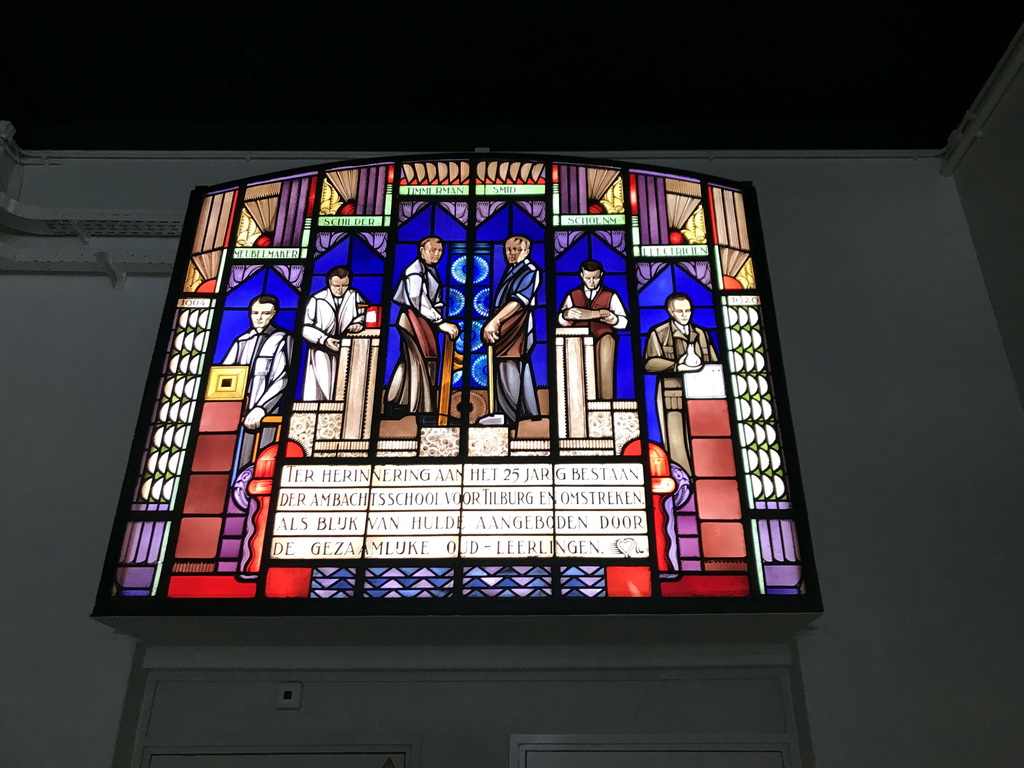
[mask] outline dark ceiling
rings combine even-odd
[[[956,16],[877,13],[864,4],[832,4],[827,13],[764,11],[745,17],[743,4],[718,4],[703,12],[696,3],[549,4],[378,2],[370,9],[343,3],[327,5],[218,3],[201,12],[178,5],[135,4],[132,10],[97,20],[97,5],[75,4],[79,10],[58,12],[47,5],[5,13],[11,34],[4,33],[6,71],[0,118],[14,123],[19,144],[26,149],[126,149],[466,151],[477,147],[516,150],[940,149],[959,122],[1024,20],[1024,7],[1013,2],[986,9],[961,6]]]

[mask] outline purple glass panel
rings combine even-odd
[[[583,233],[580,231],[556,231],[554,237],[554,251],[556,256],[563,252],[582,237]]]
[[[130,522],[127,526],[120,555],[120,562],[134,562],[141,530],[142,524],[137,522]]]
[[[701,562],[698,560],[682,560],[681,563],[681,571],[701,571]]]
[[[625,233],[621,231],[607,231],[599,230],[594,233],[612,248],[620,252],[624,251],[625,245]]]
[[[479,201],[477,204],[477,225],[481,224],[485,220],[493,215],[499,210],[504,207],[505,202],[501,201]]]
[[[765,579],[766,585],[773,586],[789,586],[794,587],[799,585],[801,578],[801,574],[802,568],[798,565],[766,565],[764,568]]]
[[[370,199],[369,190],[375,189],[374,168],[362,168],[358,174],[358,182],[355,211],[357,215],[367,214],[368,204],[372,205],[372,199]]]
[[[301,289],[301,285],[303,274],[303,267],[298,265],[276,264],[272,267],[282,278],[298,291]]]
[[[279,200],[274,229],[272,233],[272,243],[273,247],[282,247],[289,244],[291,231],[291,222],[294,215],[295,203],[294,199],[295,191],[295,180],[283,181]]]
[[[795,538],[794,524],[792,520],[758,520],[758,530],[761,541],[762,559],[763,563],[797,563],[799,559],[799,554]]]
[[[641,290],[663,270],[668,266],[665,262],[642,262],[636,266],[636,273],[639,291]]]
[[[250,278],[263,267],[255,263],[251,265],[234,265],[231,270],[228,280],[228,291],[232,290]]]
[[[289,215],[287,231],[287,245],[298,246],[301,242],[302,227],[305,211],[308,206],[308,192],[311,179],[305,178],[289,182],[293,188],[289,208]]]
[[[545,223],[546,204],[542,201],[516,201],[516,204],[541,225]]]
[[[682,269],[690,274],[708,288],[712,288],[712,273],[709,261],[699,261],[697,262],[682,262],[680,265]]]
[[[258,504],[248,492],[248,485],[254,474],[254,466],[251,465],[240,471],[232,486],[232,490],[228,500],[227,511],[228,515],[245,515],[256,510]]]
[[[795,537],[794,524],[791,520],[779,521],[781,533],[782,543],[786,560],[790,562],[795,562],[799,561],[799,553],[797,549]]]
[[[220,550],[219,557],[228,559],[233,558],[237,559],[240,553],[241,543],[241,539],[226,539],[222,541]]]
[[[158,561],[167,523],[163,522],[150,523],[152,534],[150,540],[149,550],[146,557],[145,562],[150,563],[155,563]]]
[[[387,233],[379,232],[365,233],[361,232],[360,235],[370,246],[383,256],[386,254],[388,236]]]
[[[685,504],[678,508],[677,512],[687,512],[694,513],[696,510],[696,498],[695,494],[691,493],[688,499]]]
[[[141,511],[145,512],[154,511],[167,511],[169,508],[169,504],[163,503],[134,503],[130,506],[132,511]]]
[[[278,210],[273,239],[273,246],[278,247],[294,247],[299,245],[301,241],[302,227],[308,196],[311,177],[306,176],[285,180],[282,184],[282,190]]]
[[[559,194],[559,209],[562,213],[571,212],[568,206],[568,202],[570,198],[568,189],[570,184],[569,175],[569,170],[568,166],[557,166],[558,170],[558,178],[560,179]]]
[[[697,529],[697,517],[690,515],[683,515],[676,518],[676,528],[679,535],[684,536],[696,536],[698,532]]]
[[[152,585],[155,574],[155,568],[151,567],[128,567],[118,569],[117,574],[117,580],[120,585],[126,589],[134,588],[148,590]]]
[[[157,561],[162,544],[166,522],[137,521],[129,523],[126,529],[124,544],[122,548],[120,562],[125,563],[153,563]]]
[[[678,543],[680,557],[685,558],[689,558],[700,557],[700,552],[699,539],[692,537],[681,537]]]
[[[660,243],[668,243],[668,229],[667,206],[664,178],[659,177],[648,177],[653,187],[652,191],[654,206],[653,210],[657,217],[657,235],[659,239],[654,242]],[[652,222],[652,233],[654,230],[654,226]]]
[[[587,213],[587,191],[586,168],[577,166],[560,166],[560,178],[562,182],[560,191],[561,209],[562,213]]]
[[[308,208],[309,190],[312,179],[308,178],[298,179],[290,182],[294,188],[290,209],[288,240],[288,245],[300,246],[305,213]]]
[[[238,537],[242,535],[244,530],[244,518],[237,515],[231,515],[226,518],[224,523],[223,534],[226,537]]]
[[[667,215],[664,188],[664,179],[647,175],[637,175],[638,205],[642,243],[668,243]]]
[[[780,520],[769,520],[770,546],[772,555],[771,562],[781,562],[785,561],[785,556],[782,538]]]
[[[757,521],[761,552],[761,556],[762,562],[769,563],[774,562],[771,549],[771,543],[768,520],[759,520]]]
[[[468,203],[461,201],[444,201],[440,203],[440,207],[453,218],[464,225],[468,225]]]
[[[412,218],[427,206],[426,201],[412,201],[408,202],[401,202],[399,205],[399,222],[405,222]]]
[[[314,257],[318,258],[343,240],[347,235],[343,233],[333,232],[326,233],[322,232],[317,235],[315,243]]]
[[[366,210],[371,213],[379,215],[384,213],[385,195],[387,179],[387,166],[379,166],[376,177],[376,189],[374,193],[373,203],[373,207]]]

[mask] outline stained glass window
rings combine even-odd
[[[97,608],[99,615],[159,612],[205,597],[234,602],[232,612],[260,614],[270,601],[324,599],[319,612],[591,612],[809,611],[819,604],[785,398],[754,191],[749,185],[626,164],[477,155],[468,157],[392,158],[356,165],[335,165],[199,190],[193,196]]]

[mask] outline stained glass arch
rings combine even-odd
[[[181,613],[515,613],[808,612],[820,608],[783,381],[756,197],[750,184],[634,164],[577,159],[473,154],[336,163],[198,189],[193,194],[97,603],[97,615]]]

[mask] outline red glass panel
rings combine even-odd
[[[175,575],[170,578],[168,590],[168,596],[173,598],[188,597],[229,598],[233,597],[250,598],[254,597],[256,592],[256,582],[239,582],[234,576],[220,575]]]
[[[691,435],[696,437],[711,436],[727,436],[731,433],[727,400],[689,400],[688,405],[688,412]]]
[[[242,401],[232,401],[222,402],[205,402],[199,427],[200,432],[206,433],[211,432],[233,432],[237,430],[241,421]]]
[[[715,206],[714,201],[714,188],[709,188],[709,193],[707,198],[708,210],[707,220],[710,224],[712,238],[712,242],[716,244],[720,244],[717,231]]]
[[[644,567],[611,566],[606,569],[606,576],[607,592],[609,597],[650,597],[652,593],[650,568]]]
[[[266,591],[267,597],[280,598],[287,598],[292,597],[305,598],[309,596],[312,568],[270,568],[267,570]]]
[[[723,283],[723,290],[743,290],[744,287],[736,278],[726,275],[722,277]]]
[[[741,513],[738,484],[734,480],[698,479],[696,483],[697,509],[699,516],[703,519],[740,519]]]
[[[748,596],[750,592],[749,582],[746,576],[740,575],[696,574],[682,576],[677,582],[661,582],[661,592],[663,596],[682,597],[709,596]]]
[[[741,523],[716,523],[702,523],[700,527],[703,552],[706,558],[744,558],[746,554],[743,527]]]
[[[694,472],[698,477],[734,477],[736,473],[732,441],[727,439],[698,438],[692,441]]]
[[[231,470],[236,439],[236,435],[232,434],[201,434],[197,441],[195,456],[193,460],[192,469],[197,472],[226,472]]]
[[[193,474],[189,479],[183,513],[187,515],[192,514],[217,514],[222,513],[227,493],[229,474],[211,474],[207,475]]]
[[[181,559],[210,558],[216,557],[221,529],[222,517],[190,517],[182,520],[174,556]]]

